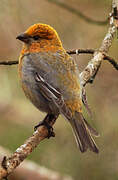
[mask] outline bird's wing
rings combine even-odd
[[[62,53],[57,52],[55,53],[48,52],[42,53],[44,52],[40,53],[35,53],[29,54],[30,63],[32,63],[32,65],[36,71],[35,77],[40,90],[43,96],[47,99],[53,101],[55,105],[59,108],[60,113],[61,113],[68,119],[70,119],[72,117],[71,112],[64,102],[66,100],[64,99],[74,98],[68,93],[70,93],[71,90],[71,95],[72,93],[75,94],[72,91],[72,89],[70,90],[68,86],[72,83],[71,87],[73,87],[73,83],[75,86],[75,80],[77,84],[79,81],[79,79],[77,77],[76,67],[74,59],[72,58],[64,52]],[[73,75],[76,79],[77,80],[73,79]],[[69,76],[68,74],[69,72]]]
[[[36,73],[36,74],[35,78],[40,88],[40,90],[43,96],[50,101],[53,101],[54,103],[58,108],[60,112],[61,113],[68,119],[70,119],[72,116],[71,112],[67,107],[64,101],[63,97],[60,92],[45,81],[39,74],[40,73]]]
[[[71,98],[72,97],[68,95],[69,91],[73,91],[74,93],[74,87],[77,86],[79,87],[79,75],[77,67],[75,63],[74,59],[67,55],[65,52],[61,54],[58,52],[54,53],[48,52],[46,53],[43,52],[39,53],[33,53],[28,55],[28,57],[30,60],[30,62],[36,71],[37,72],[39,73],[42,78],[52,86],[57,89],[61,90],[61,95],[62,93],[64,98],[67,96]],[[79,89],[78,92],[76,94],[80,92]],[[67,87],[72,87],[70,88]]]

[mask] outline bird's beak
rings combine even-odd
[[[29,41],[29,36],[25,33],[23,33],[19,35],[15,38],[22,41],[25,43],[28,43]]]

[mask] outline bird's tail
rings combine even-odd
[[[99,151],[91,135],[92,133],[94,136],[98,136],[98,134],[95,129],[92,128],[84,118],[82,114],[83,113],[78,113],[77,111],[74,115],[74,116],[70,121],[75,137],[77,144],[77,145],[79,148],[81,152],[85,152],[88,148],[92,151],[96,153],[100,152]]]

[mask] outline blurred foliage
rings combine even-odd
[[[81,179],[82,180],[98,180],[100,179],[105,180],[118,179],[118,129],[118,124],[117,120],[118,112],[118,73],[107,61],[103,62],[99,72],[93,84],[86,87],[89,103],[93,112],[93,120],[90,120],[91,124],[100,132],[100,137],[95,139],[101,152],[97,155],[89,151],[82,155],[77,148],[69,124],[60,116],[55,125],[56,137],[42,142],[38,148],[29,156],[29,159],[33,160],[47,167],[58,171],[62,173],[67,173],[73,176],[77,180]],[[53,4],[46,0],[19,0],[0,0],[0,19],[1,23],[0,42],[0,60],[17,60],[21,49],[21,43],[14,38],[20,33],[26,30],[31,25],[38,22],[47,23],[53,26],[59,34],[62,40],[65,49],[84,48],[97,48],[99,47],[106,32],[108,26],[100,26],[89,24],[85,22],[77,16]],[[0,144],[8,148],[13,151],[21,144],[23,143],[25,139],[31,135],[33,131],[33,126],[37,124],[39,120],[44,118],[45,114],[38,111],[25,97],[21,89],[18,77],[17,66],[0,66],[0,75],[1,79],[0,86]],[[94,19],[103,21],[107,18],[111,7],[111,1],[109,0],[62,0],[62,1],[79,10],[86,15]],[[74,56],[78,64],[80,71],[85,67],[91,56],[87,55],[82,55],[78,57]],[[109,53],[112,57],[118,59],[118,40],[115,39]]]

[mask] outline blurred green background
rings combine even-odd
[[[118,113],[118,73],[108,62],[104,61],[96,78],[93,84],[86,86],[88,101],[91,107],[93,114],[93,119],[88,121],[100,132],[100,138],[95,139],[101,152],[97,155],[88,151],[87,153],[83,154],[78,151],[71,129],[68,123],[60,116],[55,125],[55,129],[56,137],[43,141],[29,157],[29,159],[35,161],[41,165],[57,171],[61,173],[65,173],[71,175],[77,180],[118,180],[118,118],[117,120]],[[64,46],[68,50],[78,48],[98,48],[100,45],[107,31],[108,25],[102,26],[94,25],[86,22],[76,15],[46,0],[0,0],[0,61],[5,60],[17,60],[21,49],[21,43],[15,39],[18,34],[25,31],[32,24],[39,22],[49,24],[55,28],[59,34]],[[40,112],[27,100],[22,91],[19,81],[17,69],[17,65],[11,66],[0,66],[0,145],[1,145],[13,151],[27,139],[33,133],[33,128],[38,122],[44,118],[45,114]],[[80,11],[87,16],[93,19],[102,21],[107,18],[111,8],[111,0],[57,0],[65,3],[74,8]],[[86,66],[91,57],[90,55],[81,55],[79,56],[74,56],[78,64],[80,71]],[[116,37],[108,54],[118,60],[118,41]],[[85,116],[88,118],[85,111]]]

